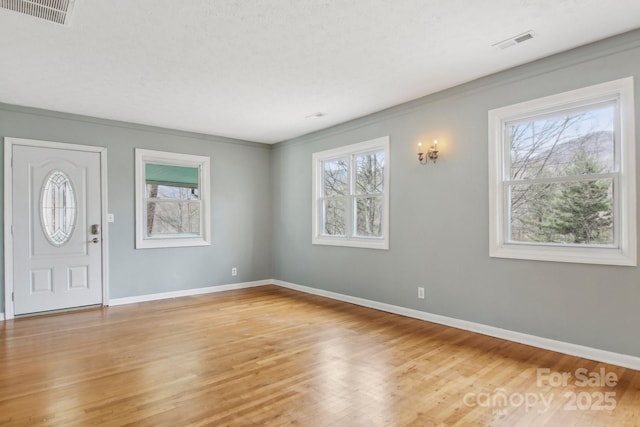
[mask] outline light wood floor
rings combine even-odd
[[[101,425],[182,426],[256,426],[263,425],[336,426],[547,425],[570,426],[640,426],[640,372],[573,357],[267,285],[252,289],[0,322],[0,425],[74,426]],[[579,387],[574,372],[583,367],[588,373],[614,373],[618,379],[616,387]],[[571,373],[572,377],[564,387],[537,381],[537,368],[549,368],[549,374]],[[598,402],[605,392],[614,393],[615,410],[603,410],[612,400]],[[540,400],[534,407],[533,395],[551,402],[546,411]],[[570,410],[573,396],[576,410]],[[528,398],[531,408],[521,402]]]

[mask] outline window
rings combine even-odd
[[[76,204],[75,193],[70,179],[62,170],[54,170],[49,175],[43,184],[41,200],[41,221],[45,235],[49,242],[55,246],[61,246],[68,242],[72,235],[76,224]]]
[[[149,248],[210,245],[209,219],[209,157],[136,149],[136,248]]]
[[[490,241],[490,256],[497,257],[617,265],[636,265],[635,155],[633,79],[627,78],[489,111]]]
[[[389,137],[383,137],[377,139],[313,154],[313,229],[312,244],[319,244],[380,249],[388,249],[389,218]]]

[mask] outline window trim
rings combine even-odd
[[[389,246],[389,224],[390,162],[389,135],[371,140],[314,153],[312,155],[312,244],[388,250]],[[353,235],[353,221],[348,221],[352,228],[343,236],[328,236],[322,234],[321,213],[322,206],[319,202],[322,195],[322,162],[347,156],[351,164],[355,155],[372,152],[373,151],[384,151],[385,158],[383,188],[382,233],[382,238],[368,237],[358,237]],[[354,173],[353,169],[350,165],[349,183],[350,193],[352,192]],[[348,205],[359,195],[349,194],[346,198]]]
[[[210,158],[205,156],[141,149],[135,148],[135,219],[136,249],[201,246],[211,246],[210,203],[209,179],[210,173]],[[195,167],[199,170],[199,181],[198,185],[200,196],[200,235],[185,237],[160,237],[148,238],[145,233],[146,223],[144,212],[145,192],[145,166],[148,163],[161,164],[174,166]]]
[[[489,133],[488,137],[489,159],[489,253],[491,257],[563,262],[631,266],[637,266],[635,139],[634,86],[633,77],[629,77],[490,110],[488,114]],[[614,230],[617,247],[602,247],[592,246],[582,247],[535,243],[509,242],[506,235],[508,216],[508,208],[505,204],[505,195],[506,159],[505,124],[513,121],[590,105],[608,100],[617,100],[619,119],[619,176],[617,202],[614,206]]]

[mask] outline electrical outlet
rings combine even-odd
[[[420,299],[424,299],[425,297],[425,291],[424,287],[418,287],[418,298]]]
[[[235,267],[234,266],[231,270],[231,275],[233,276],[237,276],[238,272],[237,274],[237,268]]]

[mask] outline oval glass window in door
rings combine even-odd
[[[52,171],[44,182],[42,190],[41,207],[41,215],[43,230],[45,235],[50,243],[56,246],[60,246],[67,242],[72,235],[75,226],[76,216],[76,199],[72,184],[68,176],[63,171],[57,170]]]

